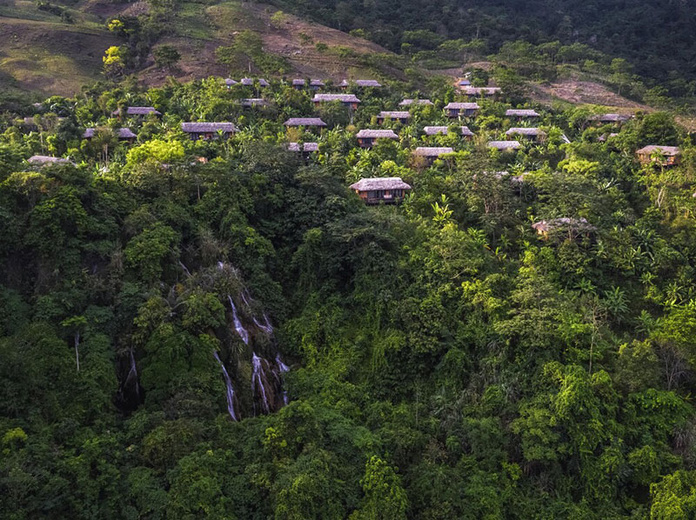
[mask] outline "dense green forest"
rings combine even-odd
[[[392,50],[419,51],[432,50],[443,44],[450,49],[460,40],[483,53],[494,53],[506,42],[521,40],[537,45],[557,41],[564,45],[585,44],[608,55],[626,58],[634,65],[637,73],[663,83],[674,79],[674,89],[682,90],[684,81],[696,81],[696,13],[693,2],[642,0],[590,0],[582,2],[571,0],[538,0],[522,2],[514,0],[409,0],[398,2],[390,0],[375,0],[368,2],[357,0],[273,0],[275,5],[292,12],[296,12],[345,31],[355,30]]]
[[[131,83],[92,86],[73,99],[56,97],[0,115],[0,517],[10,519],[268,519],[693,518],[696,513],[696,418],[692,394],[696,387],[696,147],[668,113],[640,113],[623,124],[598,125],[593,107],[550,108],[529,105],[512,86],[497,100],[479,99],[476,116],[448,120],[442,107],[462,97],[452,86],[434,84],[428,92],[405,92],[395,87],[353,89],[361,101],[355,112],[336,102],[313,106],[311,93],[274,79],[270,87],[234,85],[211,78],[144,90]],[[399,177],[413,186],[402,204],[365,205],[347,186],[369,177]],[[384,121],[399,137],[360,149],[354,134],[377,126],[376,115],[420,94],[433,104],[411,104],[408,122]],[[194,141],[181,130],[184,121],[232,121],[238,129],[233,136]],[[513,127],[541,127],[546,138],[537,142],[522,138],[519,151],[501,152],[486,145]],[[680,146],[680,165],[664,166],[656,155],[640,164],[634,152],[647,145]],[[285,119],[314,115],[328,124],[322,131],[284,127]],[[413,157],[412,150],[424,146],[453,148],[431,164]],[[505,114],[510,107],[536,109],[540,118],[518,122]],[[287,142],[318,142],[318,151],[305,156],[287,150]],[[154,106],[161,114],[127,117],[126,106]],[[68,159],[40,166],[26,160],[39,154]],[[244,108],[239,100],[260,96],[269,104]],[[131,128],[135,142],[118,139],[118,127]],[[424,126],[449,126],[445,134],[426,135]],[[467,125],[475,137],[465,141],[460,125]]]

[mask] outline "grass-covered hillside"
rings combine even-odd
[[[686,131],[666,112],[610,114],[598,107],[540,104],[526,97],[508,68],[492,67],[490,82],[506,86],[492,97],[467,97],[446,81],[420,91],[393,81],[370,87],[295,88],[285,81],[227,86],[221,77],[144,89],[131,81],[88,87],[79,96],[18,105],[0,118],[0,519],[243,519],[316,520],[693,518],[696,483],[696,239],[696,150]],[[471,78],[483,84],[483,65]],[[232,49],[226,57],[246,60]]]
[[[71,95],[78,92],[83,85],[103,78],[103,55],[110,46],[124,46],[129,48],[130,60],[125,74],[135,73],[146,83],[161,84],[169,75],[185,81],[214,74],[225,75],[231,72],[229,67],[216,58],[216,49],[231,45],[240,31],[251,30],[261,38],[264,54],[278,57],[269,69],[252,64],[252,73],[264,72],[272,76],[289,74],[327,78],[343,78],[353,74],[363,74],[376,65],[360,57],[364,55],[382,55],[388,52],[377,45],[353,36],[287,15],[271,20],[277,9],[263,4],[235,2],[207,3],[184,2],[159,5],[155,2],[115,3],[93,1],[64,4],[41,4],[20,0],[0,5],[0,89],[14,92],[36,92],[43,95]],[[176,66],[164,68],[155,65],[154,50],[161,45],[173,46],[182,55]],[[398,69],[389,66],[388,59],[376,64],[388,75],[403,75]],[[127,24],[124,31],[108,30],[111,20],[123,20]],[[247,63],[238,66],[238,73],[249,72]]]

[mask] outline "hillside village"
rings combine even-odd
[[[488,149],[496,167],[520,170],[554,167],[560,160],[557,151],[570,142],[566,132],[581,138],[580,130],[601,128],[604,133],[596,134],[596,141],[604,143],[620,141],[622,127],[634,119],[635,115],[602,112],[600,108],[593,110],[577,129],[557,124],[558,115],[546,108],[538,112],[528,104],[512,107],[499,87],[474,87],[468,79],[457,80],[449,95],[454,101],[434,103],[428,98],[403,98],[396,104],[397,92],[375,80],[344,80],[335,85],[330,80],[298,78],[271,82],[263,78],[219,79],[211,78],[203,82],[226,87],[229,92],[219,91],[220,97],[243,108],[237,121],[182,121],[178,133],[173,126],[173,118],[162,119],[163,114],[154,107],[121,105],[110,113],[111,117],[82,122],[85,126],[80,147],[76,135],[64,147],[73,147],[65,158],[37,154],[26,159],[32,165],[58,164],[79,161],[85,164],[96,161],[87,152],[89,142],[101,142],[107,151],[99,159],[106,159],[120,148],[137,145],[139,128],[146,126],[175,139],[177,133],[195,141],[222,142],[246,133],[239,123],[241,119],[255,125],[262,123],[276,126],[274,138],[279,146],[294,154],[307,164],[318,161],[331,152],[331,142],[338,136],[353,142],[354,147],[368,150],[391,141],[402,158],[401,163],[408,168],[407,180],[435,163],[448,164],[464,160],[473,149]],[[366,177],[349,186],[368,204],[401,202],[412,188],[399,177]],[[75,114],[62,108],[60,117],[41,103],[35,105],[36,115],[24,117],[18,127],[26,132],[58,133],[69,118],[76,124]],[[635,151],[636,158],[643,167],[677,167],[681,156],[680,147],[651,142]],[[194,158],[203,163],[215,158],[215,153]],[[525,172],[509,177],[517,183],[523,182]],[[282,122],[285,132],[279,131],[280,120],[287,115],[295,115]],[[329,124],[320,117],[326,113]],[[257,97],[240,97],[250,93]],[[506,170],[496,174],[508,176]],[[47,128],[50,120],[54,128]]]

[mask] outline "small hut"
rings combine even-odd
[[[387,178],[364,178],[349,187],[356,192],[360,197],[364,201],[368,204],[375,204],[384,203],[391,204],[400,202],[404,197],[406,192],[412,188],[399,177],[389,177]]]

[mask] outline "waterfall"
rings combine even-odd
[[[217,266],[219,270],[223,270],[225,265],[224,266],[224,262],[220,261],[218,261]]]
[[[246,345],[250,344],[249,343],[249,333],[244,327],[239,319],[235,305],[233,300],[231,296],[228,296],[229,301],[232,310],[233,318],[235,329]]]
[[[137,369],[133,352],[131,349],[130,354],[130,368],[125,381],[125,385],[132,381],[132,384],[134,384],[137,397],[140,399],[140,386],[139,386]]]
[[[241,292],[241,296],[242,300],[246,307],[250,307],[249,299],[251,299],[246,289],[245,289]]]
[[[253,353],[252,362],[253,369],[252,378],[252,394],[256,390],[261,398],[262,409],[268,414],[270,410],[266,389],[266,385],[267,381],[263,366],[263,360]]]
[[[290,371],[290,369],[282,360],[279,353],[278,353],[275,359],[279,369],[280,373],[286,373]]]
[[[261,330],[265,332],[266,334],[271,335],[273,334],[273,328],[269,321],[268,317],[264,312],[263,316],[264,320],[263,324],[258,321],[254,316],[253,320],[254,324]]]
[[[184,262],[179,261],[179,264],[183,271],[186,275],[187,277],[191,277],[191,274],[189,270],[183,263]]]
[[[282,374],[289,372],[290,368],[283,362],[279,354],[277,354],[275,360],[278,367],[279,372],[281,376],[281,386],[282,384]],[[289,401],[286,389],[282,388],[282,393],[283,401],[284,405],[287,405]]]
[[[226,390],[227,408],[230,415],[233,420],[237,422],[237,419],[234,408],[234,391],[230,377],[226,369],[217,352],[218,351],[214,351],[213,354],[216,360],[222,369],[225,382],[226,386]]]

